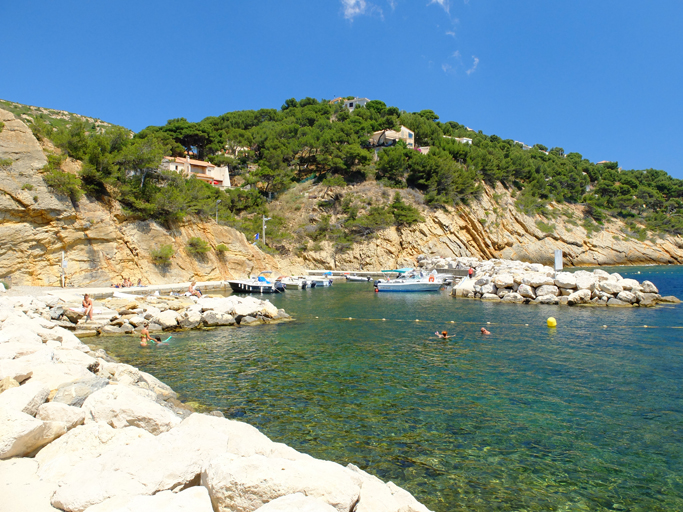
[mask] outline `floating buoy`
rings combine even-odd
[[[456,323],[454,321],[450,321],[450,323]]]
[[[547,323],[548,327],[554,328],[557,326],[557,322],[555,318],[554,317],[550,317],[547,319]]]
[[[320,317],[317,316],[314,318],[318,319]]]
[[[419,322],[419,319],[414,320],[417,322]]]
[[[525,326],[529,326],[528,322],[526,325],[525,323]]]
[[[382,318],[382,321],[386,321],[386,319],[384,318]]]
[[[647,328],[648,328],[648,325],[645,325],[642,327]]]
[[[607,328],[607,325],[604,325],[601,327],[606,328]]]
[[[492,323],[489,321],[486,323],[489,325]]]
[[[354,318],[350,317],[347,319],[351,320]]]

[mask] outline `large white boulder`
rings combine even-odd
[[[66,432],[66,425],[58,422],[44,422],[22,412],[2,406],[0,406],[0,459],[5,459],[30,455],[43,446],[49,443]]]
[[[537,296],[543,296],[548,295],[559,296],[560,294],[558,287],[553,285],[543,285],[536,288],[535,292]]]
[[[642,282],[642,293],[653,293],[655,294],[660,293],[659,292],[656,286],[651,282],[647,280],[646,280]]]
[[[304,495],[303,493],[295,493],[277,498],[258,508],[255,512],[336,512],[335,508],[318,498]],[[361,510],[356,508],[355,511]]]
[[[511,303],[520,303],[524,302],[525,298],[521,295],[515,292],[511,292],[507,294],[502,298],[502,302]]]
[[[46,363],[32,366],[33,374],[30,380],[43,382],[50,390],[55,390],[64,384],[82,379],[94,377],[94,374],[89,371],[84,367],[79,364],[61,363]]]
[[[69,349],[59,348],[54,350],[54,360],[59,363],[79,365],[87,369],[96,366],[97,360],[89,355],[80,350],[74,349]]]
[[[161,326],[165,330],[176,328],[178,325],[178,321],[180,317],[176,311],[171,310],[167,310],[159,313],[152,321]]]
[[[49,402],[41,405],[38,409],[36,416],[36,418],[44,421],[56,421],[64,423],[66,425],[67,431],[83,423],[85,419],[85,413],[80,407],[74,407],[61,403],[53,402]]]
[[[584,304],[590,302],[591,298],[591,294],[590,290],[586,289],[581,289],[569,295],[567,303],[570,305]]]
[[[10,360],[32,354],[36,352],[43,347],[43,344],[21,342],[17,341],[0,343],[0,360]]]
[[[193,486],[176,493],[172,491],[163,491],[151,496],[140,495],[130,498],[112,498],[101,503],[88,508],[85,512],[213,512],[211,501],[207,489],[201,486]]]
[[[231,455],[223,455],[212,460],[202,472],[201,483],[208,489],[216,512],[250,512],[279,497],[300,492],[318,498],[332,506],[339,512],[348,512],[360,498],[361,478],[336,463],[314,459],[294,461],[280,458],[269,458],[259,455],[236,458]]]
[[[50,391],[45,385],[40,382],[30,381],[21,386],[11,388],[0,394],[0,407],[7,407],[27,414],[31,416],[35,416],[39,408],[48,398]]]
[[[131,497],[139,495],[151,495],[165,490],[176,489],[195,481],[210,459],[219,455],[235,458],[240,456],[227,454],[232,438],[230,432],[234,422],[221,418],[198,414],[193,414],[176,427],[155,437],[135,441],[126,446],[110,449],[97,458],[85,460],[79,463],[61,480],[52,502],[54,506],[69,511],[81,512],[88,507],[115,497]],[[254,446],[244,447],[239,444],[235,447],[247,453],[254,450]],[[269,440],[269,449],[277,451],[277,444]]]
[[[546,285],[554,285],[554,278],[547,275],[548,274],[537,272],[526,274],[522,279],[522,284],[526,284],[535,288]]]
[[[528,298],[535,299],[536,295],[533,288],[531,286],[524,284],[520,284],[517,293],[523,297]]]
[[[111,385],[92,393],[81,406],[86,415],[86,422],[104,422],[116,428],[123,428],[127,426],[134,426],[142,428],[155,435],[162,433],[179,424],[181,420],[169,409],[155,402],[156,395],[150,391],[122,385]]]
[[[618,294],[616,298],[624,302],[631,303],[631,304],[637,302],[637,299],[635,294],[629,291],[623,291]]]
[[[486,293],[482,295],[481,300],[488,301],[499,301],[500,299],[501,298],[497,296],[499,295],[488,293]]]
[[[616,281],[606,280],[608,281],[601,281],[599,284],[599,289],[602,291],[611,295],[617,295],[623,291],[622,286]]]
[[[487,294],[496,294],[497,292],[497,288],[495,284],[491,283],[484,285],[481,287],[481,291],[482,295]]]
[[[4,360],[0,360],[0,380],[10,377],[20,383],[32,376],[33,372],[29,364],[18,359],[6,359]]]
[[[143,429],[135,427],[128,427],[121,429],[115,429],[103,423],[91,423],[76,427],[43,448],[37,453],[35,459],[40,463],[39,474],[42,479],[51,480],[56,482],[66,477],[77,464],[85,460],[94,459],[111,449],[128,445],[141,439],[154,439],[153,435]]]
[[[593,291],[595,285],[598,281],[597,277],[589,273],[584,271],[576,272],[576,284],[578,289],[588,289]]]
[[[558,272],[555,278],[554,283],[557,287],[569,289],[573,289],[577,288],[576,277],[572,273],[566,272]]]
[[[361,490],[360,499],[354,511],[357,512],[430,512],[429,509],[420,503],[407,491],[397,486],[392,482],[384,483],[378,478],[360,469],[352,464],[348,464],[347,470],[352,472],[356,475],[361,478]]]
[[[501,273],[494,276],[493,281],[497,288],[511,288],[515,284],[513,276],[510,274],[505,273]]]
[[[81,407],[87,397],[96,391],[103,388],[109,384],[108,379],[97,377],[93,376],[66,383],[58,387],[51,400],[52,402],[61,403],[71,406],[77,407]]]
[[[534,303],[549,305],[555,305],[559,304],[559,300],[557,296],[551,295],[544,295],[542,296],[537,296],[537,297],[534,301]]]
[[[622,286],[623,290],[630,291],[641,291],[642,287],[637,280],[633,279],[623,279],[619,281],[618,280],[618,284]]]

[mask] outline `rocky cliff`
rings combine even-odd
[[[46,187],[40,172],[47,162],[43,149],[28,127],[11,113],[0,109],[0,122],[5,123],[0,135],[0,278],[10,278],[13,285],[57,285],[60,281],[62,250],[67,260],[67,275],[72,285],[109,285],[126,277],[135,282],[140,278],[145,284],[190,280],[214,280],[241,276],[268,268],[278,269],[278,263],[248,242],[243,234],[231,228],[191,218],[169,230],[151,221],[130,220],[115,204],[107,205],[85,197],[75,204],[65,196],[56,195]],[[186,241],[195,236],[201,237],[214,248],[220,243],[229,247],[221,258],[213,249],[203,258],[194,257],[185,251]],[[175,254],[169,266],[157,266],[152,263],[151,251],[167,244],[174,246]]]
[[[550,204],[548,217],[527,215],[517,210],[512,193],[499,184],[496,188],[486,186],[478,199],[471,201],[469,205],[452,208],[432,209],[419,204],[419,198],[408,190],[401,191],[404,200],[418,207],[426,222],[403,228],[394,227],[380,231],[366,241],[356,244],[346,252],[335,251],[332,242],[321,242],[319,251],[308,251],[290,260],[290,265],[299,268],[324,268],[344,270],[394,268],[414,265],[418,254],[431,254],[445,258],[470,256],[481,259],[500,258],[552,265],[555,249],[563,250],[565,266],[625,265],[648,264],[683,264],[683,238],[676,236],[665,236],[648,233],[649,239],[642,241],[632,237],[624,224],[615,218],[604,222],[604,226],[590,225],[584,227],[585,211],[582,205]],[[308,186],[295,192],[303,206],[295,212],[290,227],[292,232],[305,230],[305,223],[316,223],[325,212],[318,205],[325,192],[325,188]],[[379,184],[365,183],[357,186],[346,187],[327,192],[327,197],[333,193],[364,198],[373,204],[389,201],[395,190],[387,191]],[[273,210],[284,209],[285,197],[280,205],[274,203]],[[333,215],[332,224],[340,218]]]

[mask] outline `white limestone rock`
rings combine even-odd
[[[602,291],[611,295],[617,295],[623,291],[622,285],[619,285],[617,281],[607,280],[609,281],[601,281],[599,284],[599,289]]]
[[[559,304],[559,300],[557,296],[551,295],[545,295],[541,296],[538,296],[534,301],[534,303],[549,305],[555,305]]]
[[[567,303],[569,305],[573,305],[584,304],[590,302],[591,298],[591,291],[586,289],[582,289],[575,292],[568,296]]]
[[[576,284],[578,289],[588,289],[592,292],[597,282],[598,282],[596,277],[590,273],[584,271],[576,272]]]
[[[115,386],[108,386],[91,394],[82,405],[86,415],[86,423],[93,421],[98,422],[104,422],[116,428],[123,428],[129,426],[140,427],[155,435],[165,432],[180,423],[181,419],[169,409],[155,402],[156,396],[153,392],[134,387],[130,387],[122,385]]]
[[[69,475],[73,468],[82,461],[97,458],[105,452],[112,449],[125,446],[142,439],[154,439],[153,435],[143,429],[135,427],[128,427],[121,429],[115,429],[105,423],[91,423],[78,426],[52,442],[43,448],[36,454],[35,459],[40,463],[39,472],[41,479],[57,482]]]
[[[85,413],[80,407],[73,407],[62,403],[54,402],[49,402],[47,403],[43,403],[38,409],[36,416],[36,418],[45,421],[57,421],[65,424],[68,431],[79,425],[83,424],[85,420]]]
[[[91,378],[95,375],[79,364],[48,363],[37,365],[32,367],[33,373],[31,380],[43,382],[50,390],[55,390],[64,384],[82,379]]]
[[[22,412],[31,416],[35,416],[39,408],[48,398],[50,391],[45,385],[40,382],[30,380],[25,384],[18,387],[11,388],[0,394],[0,407],[7,407]]]
[[[0,461],[0,509],[4,512],[60,512],[50,505],[50,499],[56,488],[56,483],[43,481],[37,474],[38,463],[32,458],[15,458],[8,460]]]
[[[524,297],[519,294],[514,292],[511,292],[507,294],[502,298],[502,302],[511,303],[523,303],[525,299]]]
[[[0,360],[10,360],[32,354],[36,352],[43,347],[43,344],[19,342],[20,341],[14,341],[10,342],[0,343]]]
[[[109,384],[109,380],[94,376],[69,382],[58,387],[51,401],[57,403],[61,403],[75,407],[81,407],[88,396]]]
[[[533,299],[537,298],[533,288],[531,286],[524,284],[520,284],[517,293],[523,297]]]
[[[430,512],[429,509],[417,501],[410,493],[390,482],[386,484],[376,477],[371,475],[350,463],[346,468],[362,479],[360,499],[354,511],[357,512]]]
[[[630,303],[632,304],[637,302],[637,299],[635,294],[631,292],[627,291],[623,291],[618,294],[616,298],[624,302]]]
[[[482,294],[481,299],[481,300],[492,301],[499,301],[500,299],[497,295],[489,293],[485,293],[487,294]]]
[[[553,285],[543,285],[536,288],[535,292],[537,296],[542,296],[551,295],[556,296],[560,295],[558,287]]]
[[[167,330],[172,329],[177,327],[178,325],[179,316],[177,312],[172,310],[167,310],[160,313],[155,317],[153,318],[152,322],[157,324],[161,326],[163,330]]]
[[[0,459],[6,459],[14,457],[30,456],[34,452],[66,432],[66,425],[58,422],[44,422],[25,413],[2,406],[0,406]]]
[[[549,285],[554,285],[554,278],[547,275],[543,273],[530,273],[522,278],[522,283],[536,288],[540,286]]]
[[[481,286],[481,291],[482,295],[487,294],[496,294],[497,292],[497,288],[495,284],[491,283],[489,283],[489,284]]]
[[[307,496],[302,493],[296,493],[277,498],[256,509],[256,512],[336,512],[336,509],[322,500],[311,496]],[[358,507],[355,511],[359,511]]]
[[[577,288],[576,277],[572,273],[566,272],[559,272],[556,276],[554,282],[555,285],[560,288],[573,289]]]
[[[230,455],[214,458],[202,472],[201,482],[209,491],[216,512],[250,512],[279,497],[300,492],[318,498],[332,506],[339,512],[349,512],[360,497],[361,478],[336,463],[313,459],[296,461],[278,458],[269,458],[259,455],[236,458]]]
[[[202,315],[196,312],[190,312],[186,311],[181,317],[179,321],[179,325],[184,328],[188,329],[192,329],[198,326],[202,321]]]
[[[623,279],[617,282],[625,291],[633,291],[633,292],[642,290],[642,286],[638,282],[637,280],[633,279]]]
[[[657,288],[652,282],[646,280],[642,282],[642,293],[649,293],[658,294],[659,292]]]
[[[76,349],[67,349],[62,348],[54,350],[54,360],[60,363],[79,365],[87,369],[97,364],[97,360],[84,352]]]
[[[497,288],[511,288],[514,284],[514,279],[512,275],[507,273],[498,274],[494,276],[493,281]]]
[[[0,360],[0,380],[10,377],[20,383],[32,376],[33,372],[28,364],[18,359],[13,359],[9,360]]]

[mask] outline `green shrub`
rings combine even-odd
[[[420,214],[418,209],[404,202],[403,201],[399,192],[396,192],[393,202],[389,206],[389,210],[393,213],[396,225],[403,226],[409,226],[419,222],[424,222],[424,218]]]
[[[5,168],[9,167],[13,164],[13,160],[11,159],[0,159],[0,168]]]
[[[549,234],[554,232],[555,226],[550,224],[547,224],[542,221],[538,220],[537,222],[536,220],[536,225],[540,231],[544,233]]]
[[[32,184],[26,183],[21,188],[21,190],[27,190],[32,191],[34,187],[33,186]]]
[[[65,195],[69,197],[74,201],[78,201],[83,196],[83,192],[81,188],[82,183],[79,177],[69,173],[56,169],[50,169],[43,175],[43,179],[47,186],[51,188],[59,194]]]
[[[202,255],[206,253],[210,250],[208,243],[199,237],[193,237],[188,240],[186,247],[187,252],[194,255]]]
[[[228,247],[224,244],[218,244],[215,249],[218,253],[223,253],[228,251]]]
[[[8,290],[9,290],[11,286],[10,285],[8,281],[4,279],[1,279],[0,282],[0,284],[4,285],[5,289]]]
[[[0,134],[3,130],[5,125],[4,122],[0,122]]]
[[[165,245],[156,250],[152,250],[151,253],[152,260],[155,265],[164,266],[169,265],[174,254],[173,246],[169,245]]]

